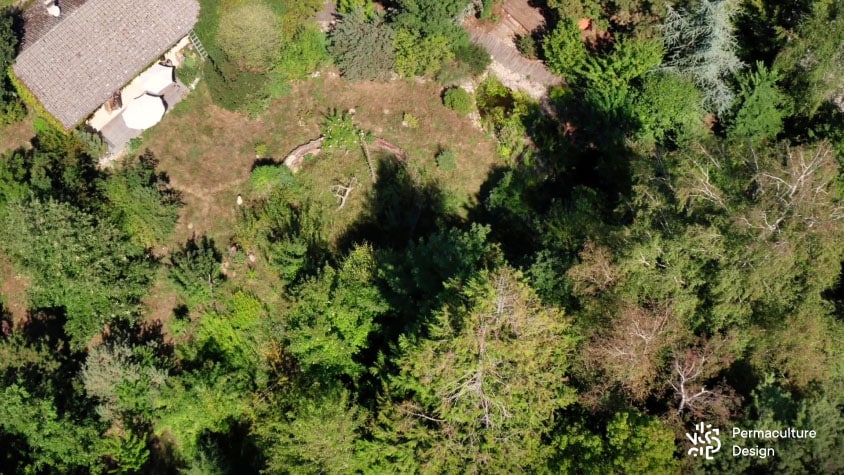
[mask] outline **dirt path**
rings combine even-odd
[[[503,84],[511,88],[521,90],[538,100],[545,98],[548,87],[562,84],[563,80],[549,71],[542,61],[528,59],[521,55],[514,43],[514,38],[518,35],[523,35],[542,27],[544,23],[544,19],[538,10],[528,4],[527,0],[508,0],[503,6],[499,21],[493,26],[473,21],[463,23],[473,42],[484,48],[491,56],[493,60],[490,70]]]

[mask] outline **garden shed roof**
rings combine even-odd
[[[197,21],[200,8],[197,0],[88,0],[72,11],[63,13],[58,22],[32,43],[27,43],[17,58],[13,71],[34,94],[44,107],[66,127],[71,128],[87,117],[124,85],[189,32]],[[43,8],[40,1],[33,8]]]

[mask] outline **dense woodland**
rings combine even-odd
[[[566,81],[540,103],[482,74],[490,61],[459,24],[462,18],[496,22],[498,3],[488,0],[340,0],[337,28],[325,35],[311,21],[324,2],[313,0],[203,0],[198,32],[210,54],[200,73],[217,104],[259,120],[264,109],[313,72],[334,67],[349,81],[432,80],[443,84],[445,105],[463,114],[475,113],[497,142],[499,159],[471,208],[455,213],[438,181],[392,159],[376,160],[377,182],[366,197],[365,210],[340,238],[332,241],[294,174],[273,161],[254,168],[251,190],[227,243],[200,234],[172,249],[163,248],[175,228],[183,200],[151,153],[139,152],[106,171],[95,166],[103,144],[87,131],[62,132],[36,117],[33,144],[0,156],[0,253],[27,281],[28,318],[16,321],[0,307],[0,473],[844,473],[844,200],[844,4],[835,0],[695,0],[663,2],[632,0],[539,0],[547,28],[517,42],[524,54],[540,58]],[[688,430],[700,420],[722,427],[815,429],[817,439],[769,441],[778,455],[764,459],[723,456],[709,462],[686,456]],[[370,138],[344,111],[325,111],[325,148],[357,151]],[[145,297],[160,274],[179,292],[181,302],[165,325],[146,320]],[[0,124],[16,122],[26,114],[21,95],[4,76],[0,81]],[[16,50],[15,12],[9,10],[0,22],[0,68],[9,68]],[[453,170],[456,160],[444,149],[436,166]],[[231,278],[233,267],[263,284]],[[456,86],[468,80],[477,84],[472,94]],[[593,20],[589,32],[576,26],[582,17]]]

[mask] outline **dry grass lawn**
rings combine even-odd
[[[28,146],[35,133],[33,126],[33,117],[30,113],[24,120],[19,123],[3,127],[0,127],[0,153],[9,150],[24,146]]]
[[[183,192],[185,204],[173,243],[183,241],[192,234],[209,233],[222,247],[231,235],[237,212],[236,199],[239,193],[247,197],[249,173],[256,160],[255,148],[260,142],[267,145],[270,157],[280,161],[295,147],[318,136],[323,116],[332,109],[347,110],[354,108],[357,125],[405,149],[409,155],[409,164],[426,176],[438,181],[450,196],[452,206],[458,210],[473,204],[474,197],[496,160],[494,142],[468,120],[441,105],[439,85],[430,82],[396,81],[389,83],[349,83],[330,73],[293,86],[292,92],[273,103],[264,115],[254,118],[221,109],[213,104],[203,84],[166,116],[163,122],[145,134],[142,147],[149,147],[159,159],[161,169],[169,174],[174,186]],[[299,173],[298,179],[309,192],[310,198],[326,210],[326,222],[330,236],[337,236],[360,210],[370,181],[363,154],[351,152],[347,154],[325,154],[310,160]],[[336,210],[336,200],[330,192],[331,185],[355,175],[361,184],[343,210]],[[440,148],[450,148],[458,157],[457,171],[445,173],[436,169],[434,157]],[[404,113],[412,114],[418,121],[417,128],[403,127]]]
[[[30,283],[27,277],[16,272],[12,264],[6,256],[0,255],[0,298],[2,298],[2,307],[10,314],[15,325],[19,325],[26,320],[28,304],[27,295],[27,289]]]

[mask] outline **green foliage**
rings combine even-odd
[[[414,315],[414,325],[422,325],[421,317],[427,316],[433,309],[441,307],[446,296],[444,290],[447,283],[454,282],[466,282],[479,271],[492,268],[504,261],[499,247],[491,239],[491,231],[489,227],[473,223],[469,229],[463,230],[453,228],[444,229],[410,244],[405,252],[396,257],[395,262],[385,270],[385,279],[391,291],[397,298],[405,312]]]
[[[359,129],[355,126],[352,116],[346,113],[341,112],[335,109],[326,115],[321,127],[321,132],[324,138],[322,146],[329,150],[341,150],[348,151],[358,146],[360,139]]]
[[[393,42],[395,53],[395,69],[400,76],[405,77],[432,75],[439,71],[444,64],[452,60],[453,53],[447,37],[440,35],[434,35],[422,37],[410,30],[401,28],[396,32]]]
[[[557,10],[561,18],[575,20],[582,18],[590,18],[594,19],[602,17],[603,2],[596,0],[547,0],[548,7]]]
[[[555,434],[555,444],[558,451],[553,460],[552,467],[556,473],[592,473],[601,474],[624,473],[659,473],[663,474],[680,473],[678,461],[674,457],[675,446],[673,432],[657,419],[637,412],[619,412],[607,423],[604,434],[594,434],[579,423],[561,427],[559,433]]]
[[[87,130],[80,127],[72,131],[72,135],[80,144],[83,153],[93,158],[98,159],[105,155],[108,151],[108,145],[103,138],[98,132],[91,130]]]
[[[7,203],[21,200],[29,194],[28,177],[30,166],[28,162],[31,158],[29,154],[24,150],[10,150],[0,156],[0,210]]]
[[[146,446],[147,442],[144,438],[140,438],[131,433],[124,437],[111,437],[107,438],[104,447],[105,453],[115,464],[116,468],[109,470],[109,473],[123,474],[133,474],[141,472],[149,457],[149,451]]]
[[[493,468],[510,472],[537,470],[546,463],[541,440],[550,430],[554,412],[575,402],[574,392],[560,375],[565,374],[574,344],[567,321],[558,310],[542,307],[533,292],[521,282],[519,274],[507,269],[482,274],[459,288],[459,293],[442,308],[428,332],[430,336],[415,343],[402,338],[401,374],[391,382],[398,397],[394,422],[383,436],[387,444],[397,444],[391,448],[383,447],[381,457],[397,457],[404,450],[424,463],[426,469],[438,472],[450,472],[455,470],[484,471]]]
[[[679,143],[703,134],[704,128],[704,117],[703,100],[699,91],[691,81],[672,73],[654,73],[645,75],[642,89],[636,97],[634,109],[640,126],[639,139],[645,142],[655,141],[659,143],[670,142]]]
[[[62,416],[51,400],[38,398],[19,385],[12,385],[3,388],[1,392],[4,403],[0,408],[0,427],[4,433],[22,438],[26,446],[24,450],[29,460],[20,470],[21,473],[40,473],[46,471],[58,471],[68,473],[77,471],[86,472],[96,472],[100,466],[98,458],[100,451],[97,447],[98,443],[99,428],[85,421],[75,421]]]
[[[26,110],[22,102],[18,100],[14,94],[8,91],[0,92],[0,126],[4,126],[20,122],[26,115]]]
[[[322,5],[320,1],[308,0],[281,5],[277,2],[266,3],[255,0],[247,2],[229,2],[221,0],[203,0],[199,19],[194,29],[208,52],[209,57],[203,67],[203,75],[215,103],[229,110],[245,112],[253,116],[260,115],[271,102],[289,91],[289,79],[302,79],[326,62],[324,35],[312,26],[312,17]]]
[[[281,47],[281,52],[274,69],[287,77],[293,79],[304,79],[311,73],[331,62],[328,52],[328,41],[326,35],[314,25],[307,25],[300,29],[291,40],[284,43]]]
[[[200,321],[196,336],[195,345],[200,350],[203,360],[213,356],[228,367],[239,372],[243,375],[252,375],[256,374],[259,358],[257,352],[258,345],[256,341],[256,327],[266,312],[262,303],[252,295],[242,292],[237,292],[227,302],[228,312],[220,314],[214,312],[204,315]]]
[[[239,224],[239,229],[235,241],[245,249],[258,248],[269,265],[282,277],[285,286],[292,286],[307,276],[316,274],[324,265],[327,252],[327,245],[323,236],[321,220],[316,214],[308,202],[300,203],[295,200],[295,187],[288,187],[275,190],[265,201],[255,203],[253,207],[245,210]]]
[[[350,402],[350,395],[344,391],[339,394],[333,391],[327,394],[322,393],[309,397],[296,398],[293,402],[294,411],[276,415],[272,414],[272,419],[258,429],[258,436],[266,449],[267,460],[266,471],[273,473],[282,473],[294,466],[299,473],[316,474],[343,474],[368,469],[355,456],[359,432],[364,426],[365,413],[360,407]]]
[[[100,344],[90,350],[80,373],[82,384],[88,397],[97,403],[96,411],[102,421],[111,424],[136,426],[153,418],[157,399],[168,376],[168,370],[154,366],[163,362],[153,360],[153,346],[135,346],[122,342],[109,341]]]
[[[281,43],[281,38],[278,32],[278,21],[273,9],[259,1],[252,1],[239,4],[230,8],[224,9],[220,17],[217,38],[220,47],[229,59],[237,64],[243,69],[265,71],[273,65],[277,57]]]
[[[176,70],[176,77],[184,84],[189,86],[201,75],[203,64],[199,54],[192,50],[183,51],[184,59]]]
[[[260,197],[264,197],[269,195],[274,191],[278,189],[296,188],[295,178],[289,168],[283,165],[261,165],[254,168],[250,177],[250,186],[254,194]]]
[[[177,453],[182,460],[193,460],[201,457],[200,452],[201,439],[210,435],[225,434],[236,422],[252,413],[252,405],[245,399],[242,387],[233,375],[223,374],[218,367],[209,365],[207,370],[184,374],[178,379],[171,379],[168,385],[163,391],[154,430],[155,434],[173,441]]]
[[[8,68],[8,77],[18,99],[25,105],[26,109],[42,120],[49,122],[53,129],[60,131],[64,131],[64,126],[42,106],[40,102],[24,83],[14,74],[12,68]]]
[[[466,78],[473,78],[482,74],[491,62],[491,57],[483,47],[467,41],[459,41],[454,50],[454,60],[444,66],[439,72],[436,77],[437,81],[443,84],[454,84]]]
[[[372,247],[362,246],[354,249],[346,258],[338,270],[326,265],[320,275],[305,282],[296,289],[294,304],[284,316],[283,326],[286,346],[305,369],[332,374],[357,375],[363,368],[353,359],[366,345],[369,335],[378,328],[374,320],[390,309],[375,282],[375,263]]]
[[[10,10],[0,8],[0,71],[6,71],[13,63],[15,57],[18,44],[18,39],[13,27],[13,17]]]
[[[37,117],[34,122],[36,132],[34,147],[30,152],[28,177],[30,186],[38,197],[45,199],[54,199],[71,203],[84,208],[92,208],[99,199],[97,185],[100,172],[97,168],[97,159],[89,154],[89,146],[76,135],[67,133],[61,128],[57,129],[50,121]]]
[[[493,131],[499,144],[498,149],[499,156],[509,159],[519,156],[525,151],[527,146],[525,139],[527,129],[526,125],[531,115],[535,113],[535,106],[525,94],[507,89],[504,85],[492,78],[488,78],[478,86],[475,96],[477,107],[484,125]]]
[[[552,32],[544,38],[542,45],[546,62],[550,70],[566,78],[576,76],[586,62],[589,54],[581,38],[581,33],[574,21],[562,20]]]
[[[715,0],[701,0],[693,11],[680,11],[669,6],[663,27],[663,39],[666,50],[666,65],[678,72],[689,76],[701,90],[707,109],[719,115],[726,113],[732,105],[735,95],[730,85],[730,80],[735,73],[745,66],[736,54],[737,47],[734,35],[733,21],[736,11],[734,2]]]
[[[673,455],[675,450],[673,433],[655,418],[633,413],[617,413],[609,423],[607,427],[609,451],[612,455],[611,467],[613,472],[632,473],[678,473],[678,464]]]
[[[833,1],[820,0],[812,3],[811,14],[799,25],[797,35],[792,35],[775,60],[774,68],[785,75],[785,88],[793,99],[798,114],[809,116],[817,112],[822,103],[831,99],[840,94],[843,83],[844,73],[840,59],[844,53],[844,12],[840,5]]]
[[[783,129],[783,119],[790,113],[791,105],[789,98],[778,88],[777,84],[783,77],[775,70],[770,70],[759,61],[754,72],[741,75],[739,79],[740,91],[737,99],[738,109],[728,133],[734,137],[750,138],[754,140],[767,139],[774,139]]]
[[[142,247],[149,248],[162,243],[169,237],[175,227],[181,205],[180,194],[172,189],[166,176],[156,171],[158,161],[150,151],[146,151],[135,159],[130,158],[122,161],[117,170],[102,182],[102,193],[106,201],[103,211],[117,226],[131,237],[134,243]]]
[[[455,111],[464,116],[469,114],[474,109],[474,101],[472,95],[463,89],[458,87],[454,87],[446,90],[443,95],[443,102],[445,106]]]
[[[528,59],[539,59],[539,48],[535,38],[529,34],[525,35],[519,35],[516,40],[516,45],[520,53]]]
[[[127,235],[108,223],[98,221],[92,216],[61,203],[32,201],[26,204],[15,204],[7,208],[0,231],[3,251],[34,279],[29,291],[30,303],[35,307],[63,307],[67,316],[65,328],[75,348],[82,348],[111,321],[124,315],[132,315],[145,292],[152,274],[152,264],[142,248],[132,243]]]
[[[402,125],[408,128],[412,129],[416,129],[419,125],[418,118],[412,114],[408,112],[404,112],[403,115]]]
[[[435,160],[438,168],[443,171],[454,171],[457,167],[457,160],[455,154],[450,150],[442,150],[435,155]]]
[[[240,70],[237,66],[224,60],[217,60],[204,62],[203,74],[213,99],[216,104],[229,110],[246,112],[255,115],[262,112],[272,98],[267,89],[267,80],[266,75],[251,71]]]
[[[395,67],[394,33],[393,29],[378,18],[367,20],[359,13],[353,13],[344,16],[332,33],[329,51],[344,77],[352,81],[371,80],[384,80],[388,78],[390,73]]]
[[[11,76],[11,67],[15,54],[18,41],[17,37],[13,29],[13,16],[8,12],[0,8],[0,126],[16,123],[23,119],[26,112],[11,83],[3,73],[8,70]]]
[[[469,4],[469,0],[397,0],[398,14],[395,21],[398,25],[418,33],[424,37],[440,35],[448,38],[452,41],[459,36],[459,29],[456,23],[459,14],[463,12]]]
[[[373,0],[339,0],[337,7],[338,11],[342,14],[350,14],[357,11],[361,12],[366,18],[372,18],[376,16],[375,4]]]
[[[605,111],[611,115],[625,108],[630,103],[634,89],[634,82],[648,72],[660,65],[662,57],[662,48],[657,42],[648,40],[622,40],[617,43],[614,50],[608,56],[588,56],[572,79],[586,95],[586,100],[601,111]]]
[[[169,276],[179,288],[185,298],[192,304],[215,303],[217,289],[223,282],[225,278],[221,270],[222,255],[216,247],[213,240],[204,235],[200,239],[193,238],[187,241],[181,249],[171,254],[170,259]]]

